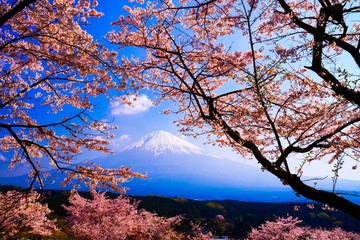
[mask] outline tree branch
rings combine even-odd
[[[0,26],[4,25],[8,20],[12,18],[18,13],[22,11],[23,9],[31,4],[36,2],[36,0],[23,0],[13,8],[0,17]]]

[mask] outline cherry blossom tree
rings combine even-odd
[[[210,233],[203,233],[202,229],[198,225],[194,225],[194,229],[192,235],[186,235],[175,231],[174,226],[180,223],[182,217],[176,216],[168,219],[158,216],[157,214],[148,212],[144,210],[138,209],[138,202],[131,203],[131,199],[120,194],[116,199],[111,199],[107,198],[105,193],[101,193],[93,191],[91,192],[93,199],[91,200],[81,197],[76,191],[72,191],[69,201],[71,205],[63,207],[69,212],[69,226],[76,239],[134,239],[139,240],[144,239],[198,239],[211,239]]]
[[[57,228],[54,220],[50,220],[46,217],[51,212],[46,204],[44,205],[38,202],[40,195],[35,191],[30,191],[26,193],[19,192],[14,190],[15,191],[9,191],[4,194],[0,192],[0,236],[3,239],[17,238],[29,233],[46,236],[51,236]]]
[[[354,240],[359,239],[360,235],[352,232],[348,232],[341,229],[337,228],[331,230],[319,229],[311,229],[308,227],[302,227],[298,226],[302,221],[290,216],[286,218],[279,217],[274,221],[267,221],[263,224],[258,227],[251,230],[246,239],[249,240],[265,240],[272,239],[283,240],[318,239],[329,239],[327,240],[345,239]]]
[[[74,157],[78,155],[84,150],[108,152],[107,144],[113,136],[110,132],[114,127],[105,122],[93,118],[92,112],[94,108],[93,101],[95,97],[103,96],[107,97],[110,91],[117,89],[116,82],[112,77],[111,70],[116,61],[116,53],[108,50],[98,43],[83,29],[89,18],[99,17],[103,14],[95,10],[97,0],[56,0],[52,1],[44,0],[22,0],[12,1],[2,0],[0,10],[0,28],[1,33],[0,46],[0,63],[1,67],[0,78],[0,150],[12,159],[8,168],[13,168],[21,165],[30,168],[30,188],[37,181],[42,187],[44,178],[50,175],[49,170],[56,169],[66,173],[68,177],[61,183],[64,185],[76,179],[92,186],[110,187],[114,190],[121,190],[120,183],[132,177],[141,175],[132,173],[128,168],[123,167],[119,169],[103,169],[99,166],[88,164],[76,165],[73,161]]]
[[[312,51],[309,53],[311,65],[306,67],[316,73],[328,86],[335,94],[344,98],[360,107],[360,92],[358,86],[357,70],[360,66],[360,42],[358,32],[360,26],[359,22],[353,19],[358,14],[359,4],[352,1],[339,1],[319,0],[317,4],[304,2],[298,5],[282,0],[278,0],[277,3],[271,6],[274,10],[266,17],[267,21],[273,22],[273,27],[278,27],[283,29],[290,25],[292,26],[292,30],[286,30],[292,34],[299,35],[299,31],[305,31],[308,38],[304,39],[309,47]],[[350,69],[341,64],[341,59],[333,56],[339,52],[347,64],[353,64]],[[282,15],[281,21],[274,22],[270,19],[276,14],[279,21]],[[329,61],[334,62],[329,65]],[[291,48],[286,51],[292,50]]]
[[[169,100],[174,102],[175,109],[167,109],[165,113],[175,112],[179,117],[177,124],[183,132],[196,136],[201,134],[209,136],[209,142],[231,147],[242,156],[256,159],[263,169],[273,174],[297,193],[310,199],[330,205],[360,219],[360,206],[352,202],[335,190],[323,190],[303,176],[304,166],[317,161],[327,162],[333,166],[333,172],[323,172],[320,177],[333,176],[334,184],[344,161],[356,171],[359,161],[359,143],[360,122],[358,74],[359,32],[356,20],[358,5],[345,0],[341,4],[336,1],[265,1],[207,0],[201,1],[183,0],[178,2],[169,0],[149,1],[139,1],[123,8],[127,13],[112,23],[118,29],[107,34],[108,40],[121,48],[138,47],[145,51],[145,57],[122,57],[117,73],[122,78],[123,84],[135,89],[144,88],[153,89],[158,95],[158,101]]]

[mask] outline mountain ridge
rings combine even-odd
[[[263,196],[263,201],[276,201],[278,200],[289,201],[296,196],[289,186],[285,186],[274,176],[268,172],[256,167],[213,155],[188,142],[170,133],[163,131],[157,131],[149,134],[113,155],[102,159],[101,165],[105,167],[119,167],[120,165],[131,166],[133,171],[138,172],[144,172],[148,174],[148,179],[144,180],[135,179],[126,184],[130,189],[131,194],[145,195],[150,194],[157,194],[165,196],[177,196],[193,198],[250,200],[252,196],[261,192]],[[328,189],[329,183],[324,183],[324,187]],[[343,186],[350,186],[346,182]]]
[[[174,153],[197,154],[197,155],[202,154],[206,154],[206,155],[210,154],[195,145],[176,136],[168,132],[161,130],[155,131],[142,137],[141,139],[131,144],[123,149],[122,151],[129,151],[135,149],[154,153],[155,156],[169,152]]]
[[[106,155],[92,160],[95,164],[99,164],[104,168],[118,168],[122,166],[128,167],[132,166],[132,172],[147,173],[149,179],[133,179],[123,186],[130,188],[128,194],[144,196],[151,194],[173,197],[183,197],[195,199],[229,199],[247,201],[279,202],[296,200],[297,202],[302,200],[295,197],[295,193],[291,190],[289,186],[285,186],[274,176],[267,171],[263,171],[259,168],[216,156],[170,133],[163,131],[156,131],[144,136],[137,141],[124,148],[120,149],[113,154]],[[346,181],[339,179],[341,185],[341,189],[350,189],[349,193],[360,190],[357,186],[359,182],[353,181]],[[17,178],[0,178],[0,183],[11,184],[17,182],[24,182],[24,176]],[[323,183],[321,187],[329,189],[329,181],[317,182],[318,186]]]
[[[148,179],[144,180],[140,179],[134,179],[125,185],[130,188],[129,194],[139,195],[156,194],[161,195],[187,197],[199,199],[228,199],[233,197],[239,199],[244,190],[246,189],[244,196],[255,195],[248,190],[251,188],[268,188],[281,190],[281,196],[286,188],[273,176],[267,172],[262,171],[261,169],[214,155],[170,133],[163,131],[155,131],[141,138],[137,141],[113,154],[94,161],[104,167],[114,168],[123,165],[132,167],[132,171],[144,173],[148,173]],[[273,195],[269,196],[269,201],[276,199]]]

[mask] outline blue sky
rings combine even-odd
[[[158,106],[152,104],[150,93],[142,92],[132,106],[124,105],[119,101],[114,98],[114,103],[110,104],[105,98],[98,97],[95,101],[97,105],[94,110],[94,115],[99,118],[110,121],[114,124],[119,126],[119,130],[115,131],[116,136],[111,146],[114,151],[118,151],[152,131],[163,130],[167,131],[182,137],[196,145],[216,155],[251,165],[260,167],[255,160],[245,159],[238,155],[234,154],[230,148],[220,148],[202,144],[206,139],[200,137],[196,139],[189,137],[182,136],[178,131],[177,127],[172,122],[177,119],[177,115],[168,115],[160,114],[161,110],[169,108],[172,103],[164,103]],[[87,31],[94,36],[94,38],[101,42],[107,47],[114,50],[118,47],[105,42],[104,35],[112,29],[110,23],[115,20],[124,13],[123,9],[124,1],[99,1],[98,10],[104,13],[104,16],[98,19],[93,19],[90,25],[86,27]],[[331,166],[325,163],[319,162],[313,163],[306,173],[311,176],[317,176],[319,169],[328,169],[331,173]],[[352,171],[350,166],[346,166],[340,173],[343,177],[360,180],[359,171]],[[89,159],[98,157],[102,153],[94,154],[84,153],[84,157]],[[139,53],[131,49],[131,51],[124,51],[120,53],[130,55]],[[236,41],[239,41],[239,36],[235,36]],[[231,43],[231,38],[229,37],[226,39]]]
[[[143,93],[138,97],[138,101],[134,102],[133,106],[123,105],[120,101],[116,101],[111,105],[107,100],[99,99],[98,106],[94,113],[97,114],[119,126],[119,130],[115,133],[116,137],[112,145],[113,150],[119,150],[152,131],[163,130],[167,131],[179,136],[185,137],[180,134],[173,122],[178,117],[175,115],[164,115],[159,112],[164,109],[168,108],[170,103],[164,103],[159,106],[152,105],[150,94]],[[98,10],[104,13],[104,16],[98,19],[94,19],[86,28],[93,36],[107,47],[115,50],[117,47],[106,42],[104,35],[112,29],[111,22],[117,19],[120,15],[125,13],[123,9],[124,1],[99,1]],[[203,146],[204,138],[195,139],[191,137],[186,137],[186,140],[191,142],[200,147],[206,148],[210,152],[237,161],[259,167],[255,160],[244,159],[240,156],[233,153],[230,148],[219,148],[208,145]],[[331,172],[331,165],[321,162],[317,162],[305,169],[307,174],[311,176],[317,176],[319,169],[327,169]],[[360,179],[358,171],[352,171],[350,166],[346,166],[341,170],[340,175],[349,179]],[[123,51],[122,50],[121,54],[129,55],[133,54],[135,55],[139,53],[132,49]],[[239,42],[239,35],[237,35],[234,41]],[[229,36],[226,41],[232,41]],[[125,4],[130,5],[131,3],[125,1]]]
[[[137,101],[133,102],[133,106],[124,105],[119,101],[114,98],[115,104],[110,104],[106,99],[95,99],[98,101],[97,114],[119,126],[119,129],[116,133],[115,147],[121,148],[132,142],[153,131],[164,130],[183,137],[172,122],[177,119],[177,115],[167,115],[161,114],[161,110],[167,109],[172,104],[168,103],[164,103],[159,106],[153,106],[151,99],[151,94],[149,93],[142,93],[138,96]],[[116,50],[117,46],[110,44],[104,39],[104,35],[113,29],[118,30],[110,25],[111,22],[119,18],[120,15],[126,13],[123,11],[124,1],[99,1],[98,10],[104,13],[104,16],[98,19],[93,19],[90,24],[86,27],[87,31],[108,48]],[[132,48],[131,50],[122,51],[121,53],[127,55],[135,55],[137,54],[136,50]],[[201,140],[195,141],[192,137],[187,137],[187,140],[192,142],[199,146],[203,144]],[[125,4],[130,5],[131,3],[125,1]]]

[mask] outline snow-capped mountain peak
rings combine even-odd
[[[123,150],[126,151],[137,149],[153,153],[155,155],[170,153],[175,153],[202,154],[206,153],[200,148],[174,135],[168,132],[160,130],[161,131],[156,131],[149,134],[143,137],[138,141],[130,145]]]

